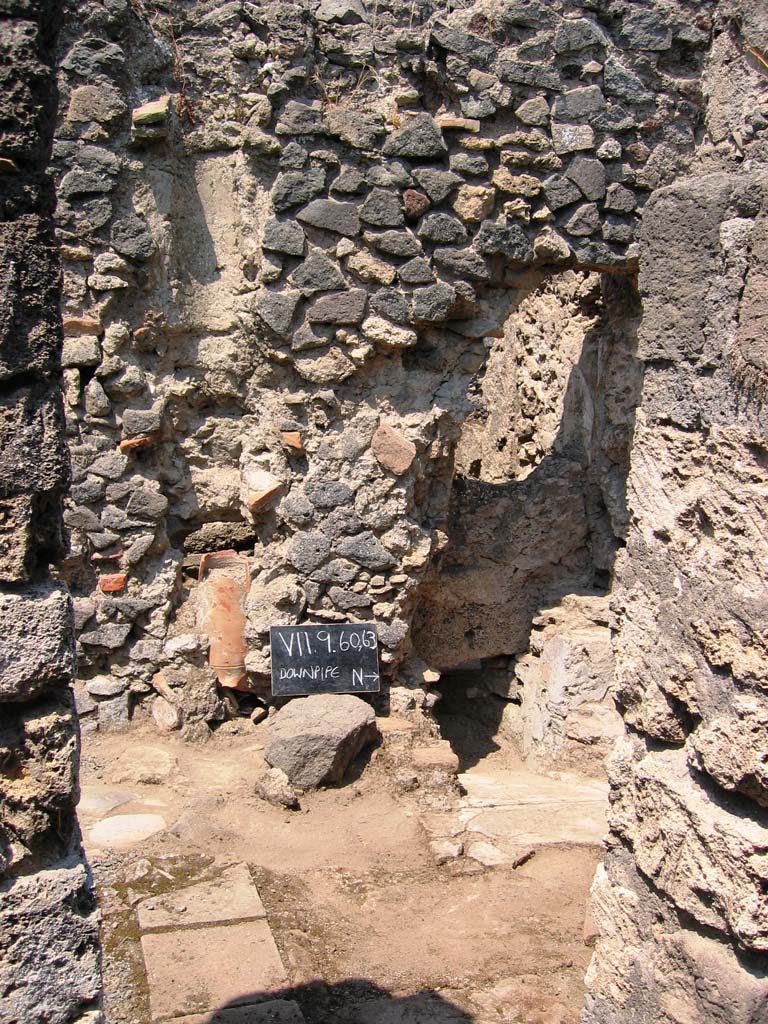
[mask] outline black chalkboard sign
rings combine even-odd
[[[359,693],[380,691],[377,625],[368,623],[345,624],[293,626],[274,626],[270,628],[272,693],[276,696],[289,696],[322,693]]]

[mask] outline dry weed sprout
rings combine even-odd
[[[171,15],[162,10],[160,4],[153,4],[150,8],[144,0],[130,0],[130,4],[137,16],[146,21],[152,32],[165,40],[170,50],[172,65],[172,74],[178,89],[176,104],[177,115],[187,119],[190,124],[197,124],[197,119],[194,112],[195,104],[189,94],[189,84],[184,70],[183,57],[179,46],[175,27]]]
[[[755,57],[762,67],[768,72],[768,56],[766,55],[768,51],[760,51],[756,46],[746,45],[747,54],[748,53]]]
[[[377,88],[381,88],[382,84],[381,78],[375,68],[367,64],[359,74],[354,84],[349,88],[346,82],[340,81],[326,83],[319,72],[314,73],[313,80],[321,94],[323,101],[327,107],[334,108],[349,104],[353,104],[363,89],[371,80],[376,82]]]

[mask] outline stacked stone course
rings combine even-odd
[[[266,629],[271,621],[333,621],[356,615],[378,620],[391,679],[410,648],[409,627],[420,583],[445,545],[453,447],[469,410],[465,394],[514,306],[547,276],[569,268],[630,274],[637,266],[635,234],[648,191],[677,174],[691,156],[702,101],[690,77],[708,46],[710,18],[701,5],[638,12],[618,6],[511,3],[450,13],[427,5],[378,4],[374,11],[352,1],[319,5],[205,4],[167,13],[149,4],[76,5],[61,48],[58,219],[64,255],[67,405],[75,477],[67,520],[75,545],[65,573],[75,588],[82,674],[88,679],[108,668],[126,684],[118,696],[81,695],[106,725],[126,723],[131,704],[153,694],[158,670],[177,687],[201,666],[202,652],[170,655],[167,640],[193,631],[185,603],[200,553],[219,547],[255,550],[248,634],[252,678],[257,684],[269,671]],[[383,429],[409,454],[392,471],[372,443]],[[285,595],[277,605],[265,599],[271,588]],[[213,692],[206,713],[223,713]]]

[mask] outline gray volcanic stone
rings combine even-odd
[[[431,40],[444,49],[462,55],[473,65],[486,66],[494,60],[496,53],[496,47],[490,42],[475,35],[449,25],[439,19],[432,27]]]
[[[310,572],[318,567],[327,560],[330,554],[331,546],[330,542],[324,534],[316,531],[310,531],[303,533],[299,533],[292,539],[288,554],[288,561],[301,572]]]
[[[363,188],[365,181],[364,177],[357,168],[344,168],[330,186],[331,193],[352,194],[359,193]]]
[[[604,89],[607,94],[617,96],[626,100],[631,104],[649,102],[653,100],[653,94],[646,87],[637,74],[624,66],[615,56],[611,55],[606,61],[604,68]]]
[[[366,181],[371,185],[387,188],[394,187],[400,189],[405,188],[413,183],[413,179],[403,163],[399,161],[388,161],[381,164],[377,164],[370,168],[366,175]]]
[[[371,225],[381,227],[396,227],[404,223],[404,216],[399,195],[382,188],[374,188],[365,201],[360,211],[360,219]]]
[[[100,625],[95,628],[81,634],[80,642],[89,646],[96,646],[111,649],[117,649],[125,643],[132,628],[131,623],[112,623],[108,622]]]
[[[423,113],[409,120],[406,125],[396,130],[385,142],[383,148],[384,155],[427,160],[441,157],[448,151],[439,127],[429,114]]]
[[[360,232],[360,221],[357,208],[354,204],[325,199],[316,199],[296,215],[299,220],[317,228],[352,237]]]
[[[635,236],[634,224],[622,217],[613,214],[609,214],[602,219],[601,231],[602,237],[607,241],[616,243],[625,244],[632,242]]]
[[[561,121],[577,121],[601,110],[605,105],[605,99],[599,86],[593,85],[570,90],[556,97],[553,107],[553,116]]]
[[[123,256],[138,261],[144,261],[150,258],[154,253],[156,246],[151,234],[145,222],[137,216],[129,215],[121,218],[114,223],[110,231],[110,241],[114,249]]]
[[[279,164],[280,168],[286,170],[303,168],[308,157],[308,151],[295,142],[290,142],[284,147],[279,160]]]
[[[450,161],[450,167],[452,171],[471,176],[486,176],[489,172],[489,164],[485,157],[480,154],[472,154],[459,152],[451,156]]]
[[[408,231],[397,231],[393,230],[384,232],[378,235],[370,234],[370,243],[379,250],[390,255],[405,258],[421,255],[423,251],[421,244],[415,236]]]
[[[272,766],[283,770],[292,784],[305,789],[340,782],[351,762],[364,747],[376,739],[377,731],[373,709],[357,696],[345,694],[320,694],[294,700],[278,711],[269,722],[269,735],[264,754],[266,761]]]
[[[368,21],[365,10],[360,0],[322,0],[315,14],[316,19],[321,22],[330,23],[336,23],[348,25],[353,24],[358,24]]]
[[[280,172],[272,186],[271,195],[274,208],[278,212],[304,204],[323,191],[325,184],[325,172],[322,168],[311,167],[305,170]]]
[[[258,294],[256,308],[257,312],[262,321],[280,337],[287,337],[290,333],[291,323],[297,306],[301,298],[301,292],[297,290],[287,290],[274,292],[264,289]]]
[[[593,202],[579,206],[564,226],[566,231],[570,234],[576,236],[587,236],[592,234],[600,228],[600,217],[598,207]]]
[[[306,295],[312,294],[319,291],[331,291],[345,288],[345,280],[336,262],[331,259],[322,249],[313,249],[307,259],[291,274],[289,281]]]
[[[380,289],[370,298],[370,306],[373,311],[399,323],[408,323],[411,317],[411,306],[409,301],[402,293],[395,289]]]
[[[457,218],[448,214],[440,213],[432,213],[423,217],[418,229],[418,233],[420,237],[443,245],[458,242],[466,241],[467,237],[466,229],[461,221]]]
[[[342,610],[370,607],[373,599],[364,593],[358,593],[339,587],[333,586],[328,589],[328,595],[335,606]]]
[[[275,218],[270,218],[265,225],[264,240],[263,245],[265,249],[293,256],[300,256],[304,254],[306,240],[304,232],[300,224],[293,220],[279,221]]]
[[[603,30],[594,22],[586,18],[580,18],[572,20],[563,20],[556,29],[553,41],[553,49],[558,53],[575,52],[593,46],[606,47],[609,41]]]
[[[160,430],[162,415],[162,407],[158,405],[148,409],[125,409],[122,418],[122,432],[125,437],[134,437],[152,434]]]
[[[20,591],[0,594],[0,633],[3,639],[0,649],[0,700],[27,700],[35,697],[50,685],[67,683],[75,668],[73,653],[69,595],[63,584],[47,581]]]
[[[456,300],[456,291],[449,285],[441,282],[434,285],[416,289],[412,294],[413,310],[413,317],[415,322],[442,322],[449,319],[453,305]]]
[[[672,45],[672,30],[664,24],[657,12],[652,10],[630,10],[623,18],[619,40],[623,46],[628,49],[662,51],[670,49]]]
[[[532,262],[534,257],[532,245],[519,225],[515,224],[497,224],[490,221],[484,221],[474,240],[474,246],[482,253],[486,255],[502,254],[520,263]]]
[[[462,176],[451,171],[441,170],[430,167],[414,169],[413,176],[433,202],[437,203],[441,202],[462,183]]]
[[[580,190],[570,179],[560,175],[552,175],[542,183],[547,204],[552,210],[557,210],[579,200],[581,196]]]
[[[314,507],[327,510],[349,503],[353,497],[353,491],[348,485],[340,481],[326,480],[314,480],[305,482],[304,491]]]
[[[448,247],[436,249],[433,254],[435,262],[457,276],[478,280],[489,280],[491,276],[491,271],[483,256],[471,248],[458,249]]]
[[[567,177],[579,187],[585,198],[592,200],[602,199],[606,192],[606,169],[598,159],[582,156],[577,156],[572,161],[565,173]]]
[[[503,59],[498,62],[498,74],[502,80],[518,84],[557,91],[561,86],[558,72],[539,64],[526,63],[514,60]]]
[[[401,281],[406,284],[425,284],[434,280],[434,274],[428,261],[419,257],[411,260],[399,268],[398,274]]]
[[[372,532],[366,531],[357,535],[342,539],[335,548],[338,554],[368,569],[381,569],[390,567],[395,564],[395,559]]]
[[[82,1020],[83,1007],[99,998],[100,975],[98,932],[100,916],[93,895],[88,871],[76,856],[70,856],[31,874],[5,878],[0,889],[0,1008],[4,1020],[21,1022],[48,1021],[62,1024]],[[59,795],[59,821],[70,805]],[[37,764],[41,770],[46,755],[44,746]]]
[[[291,348],[295,351],[306,351],[323,347],[329,344],[332,338],[332,328],[327,326],[322,326],[316,330],[310,323],[303,322],[297,330],[293,332],[291,339]]]
[[[77,74],[86,79],[97,78],[124,65],[125,61],[125,54],[120,46],[95,37],[89,36],[75,43],[61,62],[61,67]]]
[[[630,190],[618,183],[612,183],[607,189],[604,206],[608,210],[619,212],[631,212],[636,206],[637,202],[635,194]]]
[[[276,124],[275,130],[277,134],[299,135],[319,133],[323,132],[323,107],[319,101],[307,104],[291,100],[286,105]]]
[[[153,521],[161,519],[168,510],[168,499],[162,494],[148,488],[140,487],[133,491],[126,509],[127,513],[140,519]]]
[[[347,324],[356,324],[361,322],[364,317],[367,299],[367,292],[362,289],[350,289],[352,290],[322,296],[316,299],[309,307],[306,318],[312,323]]]

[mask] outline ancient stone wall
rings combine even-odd
[[[512,726],[524,740],[545,733],[553,759],[585,740],[572,707],[607,693],[590,673],[606,655],[605,592],[611,580],[615,689],[627,730],[612,763],[612,833],[594,893],[600,936],[589,978],[587,1023],[760,1019],[765,997],[765,787],[763,494],[765,486],[764,360],[765,70],[766,23],[757,3],[485,2],[452,11],[428,4],[157,3],[71,3],[60,49],[61,115],[55,151],[64,271],[66,419],[73,460],[72,502],[66,516],[73,543],[61,574],[73,586],[79,631],[80,710],[101,728],[123,727],[146,708],[198,739],[225,713],[195,625],[195,581],[202,553],[233,547],[252,556],[247,630],[249,682],[267,685],[269,624],[376,619],[393,708],[428,702],[427,684],[463,658],[519,654],[514,679],[537,679]],[[521,575],[491,615],[481,572]],[[563,705],[560,666],[573,657],[584,684]],[[530,601],[504,636],[505,616],[522,593]],[[587,649],[572,628],[579,616],[593,623]],[[28,472],[9,498],[31,501]],[[54,552],[46,529],[32,553]],[[643,319],[636,347],[638,266]],[[535,336],[544,309],[552,333]],[[459,596],[441,616],[451,584]],[[575,343],[564,324],[584,326]]]
[[[627,731],[611,758],[611,832],[607,856],[594,884],[594,906],[600,937],[588,978],[587,1024],[686,1020],[750,1022],[764,1019],[768,989],[764,958],[768,943],[765,860],[767,831],[765,670],[766,603],[766,365],[764,360],[766,212],[768,208],[766,78],[760,64],[743,59],[748,46],[768,35],[764,6],[744,4],[725,7],[704,79],[708,135],[691,176],[658,191],[645,208],[640,256],[643,315],[638,352],[646,367],[628,481],[631,522],[626,549],[619,554],[613,597],[617,694]]]
[[[65,268],[67,419],[73,459],[72,505],[66,514],[74,545],[64,572],[73,587],[80,635],[81,709],[108,727],[123,727],[137,706],[154,700],[156,675],[188,719],[211,723],[224,712],[204,665],[190,601],[202,552],[230,548],[253,553],[247,634],[251,685],[264,686],[269,671],[267,633],[270,623],[376,618],[395,701],[423,701],[424,663],[409,656],[411,618],[449,538],[454,455],[477,376],[512,312],[554,274],[570,270],[634,273],[638,216],[651,190],[678,175],[692,156],[702,103],[697,83],[711,28],[706,6],[681,3],[664,8],[510,2],[450,11],[429,4],[287,3],[166,5],[114,3],[72,5],[60,53],[61,118],[57,138],[59,225]],[[593,527],[567,575],[593,577]],[[573,471],[573,502],[583,503],[590,487],[582,457]],[[545,535],[559,513],[544,500],[538,527]]]
[[[50,577],[49,566],[63,555],[62,503],[69,477],[59,370],[61,339],[59,266],[52,224],[54,192],[46,173],[55,116],[53,46],[59,19],[59,4],[45,1],[3,4],[0,19],[0,125],[0,272],[3,280],[0,301],[0,586],[0,972],[0,1020],[12,1022],[87,1020],[94,1011],[99,988],[96,914],[75,817],[78,758],[78,729],[71,686],[75,661],[72,609],[65,586]]]

